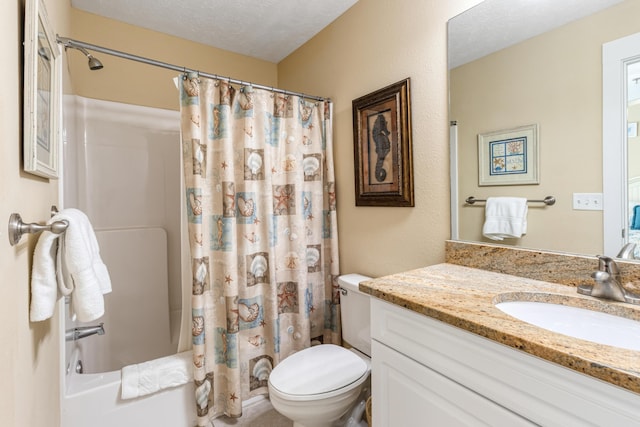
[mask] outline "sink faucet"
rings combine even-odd
[[[635,259],[635,255],[636,243],[630,243],[632,242],[625,244],[617,255],[617,258],[630,259]]]
[[[78,327],[66,330],[65,333],[65,341],[73,341],[97,334],[100,335],[104,335],[105,331],[102,323],[98,324],[100,325]]]
[[[598,269],[591,276],[594,280],[594,284],[588,285],[584,284],[579,286],[577,290],[578,293],[595,297],[636,304],[640,304],[640,296],[636,296],[624,289],[621,283],[620,272],[619,268],[614,259],[607,256],[598,255],[599,262]]]

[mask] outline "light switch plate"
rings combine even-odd
[[[602,193],[573,193],[573,210],[603,210],[603,197]]]

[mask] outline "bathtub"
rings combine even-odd
[[[126,365],[140,363],[175,353],[177,349],[186,349],[191,339],[190,301],[191,285],[189,258],[183,254],[188,253],[188,240],[181,230],[185,226],[181,189],[182,163],[178,112],[71,96],[65,98],[65,127],[68,132],[64,150],[65,165],[63,181],[64,207],[74,207],[83,210],[91,220],[100,248],[101,257],[109,269],[113,291],[105,296],[105,315],[90,324],[78,324],[72,320],[67,305],[61,311],[63,329],[104,323],[105,335],[97,335],[65,343],[61,361],[61,427],[113,427],[128,426],[191,427],[196,425],[193,383],[129,401],[120,399],[120,369]],[[83,360],[85,373],[77,374],[74,368],[79,360]]]
[[[75,368],[81,359],[80,348],[75,347],[65,377],[65,388],[62,402],[61,427],[138,427],[143,426],[192,427],[196,425],[195,391],[193,382],[140,398],[124,400],[120,399],[121,387],[121,375],[120,370],[93,374],[76,373]]]

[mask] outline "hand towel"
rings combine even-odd
[[[506,197],[489,197],[486,202],[485,213],[485,222],[483,228],[483,235],[489,239],[501,241],[506,238],[519,238],[527,232],[527,217],[528,207],[526,198]]]
[[[49,318],[53,315],[58,294],[56,283],[56,257],[59,235],[53,233],[48,231],[43,231],[39,237],[34,252],[31,280],[30,320],[33,322],[45,320]]]
[[[104,314],[104,294],[111,292],[111,282],[107,268],[100,257],[98,243],[90,221],[84,213],[76,209],[65,209],[54,216],[52,220],[65,220],[70,224],[59,239],[59,255],[57,265],[58,288],[62,295],[71,295],[71,308],[78,321],[87,322],[95,320]]]
[[[131,365],[123,367],[121,371],[121,399],[130,399],[154,393],[160,390],[181,385],[191,381],[193,377],[193,369],[192,350],[138,364]]]
[[[632,230],[640,230],[640,205],[635,205],[633,208],[633,213],[631,221],[630,228]]]

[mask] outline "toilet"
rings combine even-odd
[[[294,422],[294,427],[331,427],[333,423],[344,415],[355,405],[369,376],[371,347],[370,328],[370,297],[358,290],[359,283],[371,278],[357,274],[339,276],[338,281],[341,291],[341,311],[343,340],[354,348],[349,349],[331,344],[322,344],[302,350],[288,357],[275,367],[271,373],[268,382],[269,396],[274,409]]]

